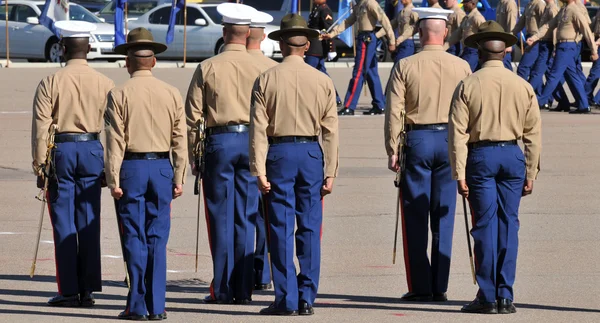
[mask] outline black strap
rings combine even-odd
[[[225,133],[239,133],[248,132],[250,127],[246,124],[241,124],[239,125],[218,126],[207,128],[206,133],[207,131],[207,135],[211,135]]]
[[[146,153],[132,152],[125,152],[124,159],[127,160],[148,160],[165,159],[169,159],[169,152],[150,152]]]
[[[517,145],[517,140],[512,140],[510,141],[482,141],[471,143],[468,144],[469,148],[474,149],[472,148],[491,147],[499,147]]]
[[[406,131],[421,130],[435,130],[440,131],[449,129],[448,128],[448,124],[446,123],[441,123],[439,124],[407,124],[405,125]]]
[[[98,133],[63,133],[59,134],[55,134],[55,143],[76,142],[80,142],[95,141],[99,140],[99,136]]]
[[[294,143],[306,143],[315,142],[319,141],[317,136],[283,136],[281,137],[270,137],[268,138],[269,144]]]

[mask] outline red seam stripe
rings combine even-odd
[[[346,107],[344,108],[348,108],[349,104],[351,104],[351,103],[356,92],[356,89],[360,79],[366,58],[365,56],[366,46],[366,45],[363,41],[361,48],[361,58],[362,58],[359,64],[358,72],[357,73],[354,80],[354,84],[351,93],[347,102],[348,102]]]
[[[405,217],[403,198],[402,189],[398,189],[400,190],[400,203],[402,223],[402,230],[403,246],[405,266],[407,280],[408,290],[410,292],[412,292],[412,286],[410,266],[410,261],[408,253],[408,245],[406,232]]]

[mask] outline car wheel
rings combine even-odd
[[[215,47],[215,55],[217,55],[223,52],[225,46],[224,41],[223,39],[219,39]]]
[[[385,62],[391,60],[391,58],[390,54],[387,48],[388,46],[386,41],[383,40],[378,42],[378,44],[376,48],[376,53],[378,62]]]
[[[51,37],[46,46],[46,51],[45,55],[47,61],[57,63],[61,62],[62,58],[62,48],[59,43],[58,39],[54,37]]]

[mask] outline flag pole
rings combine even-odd
[[[128,33],[128,2],[125,2],[124,10],[125,20],[125,37]],[[126,36],[125,39],[127,38]]]
[[[184,3],[184,27],[183,34],[184,32],[183,39],[184,37],[183,43],[184,47],[183,52],[183,66],[181,67],[185,67],[187,58],[187,0],[185,0]]]
[[[6,67],[9,67],[10,54],[9,53],[9,30],[8,17],[9,19],[8,10],[8,0],[5,0],[5,26],[6,24],[5,30],[6,36],[5,34],[6,40]]]

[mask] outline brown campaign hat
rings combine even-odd
[[[308,28],[307,23],[301,15],[295,14],[289,14],[284,16],[280,24],[280,30],[275,31],[270,33],[268,36],[271,39],[277,41],[281,40],[281,36],[287,33],[296,32],[303,33],[310,39],[318,38],[320,34],[317,30],[312,29]]]
[[[148,30],[142,27],[140,27],[132,30],[128,33],[127,38],[127,42],[115,47],[115,53],[123,55],[127,55],[127,51],[131,48],[138,46],[151,47],[155,54],[163,53],[167,48],[167,45],[155,42],[152,33]]]
[[[495,21],[489,20],[480,25],[478,29],[477,33],[467,37],[464,42],[466,46],[473,48],[478,48],[478,43],[482,41],[489,40],[499,40],[503,41],[506,45],[506,47],[511,47],[517,42],[517,38],[511,33],[505,32],[501,25]]]

